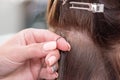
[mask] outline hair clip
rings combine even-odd
[[[94,13],[99,13],[104,12],[104,4],[95,3],[91,3],[79,2],[71,2],[69,3],[73,5],[69,7],[72,9],[78,9],[83,10],[92,11]],[[86,5],[88,7],[85,7]],[[82,7],[83,5],[84,7]],[[81,7],[80,8],[80,6],[81,6]]]

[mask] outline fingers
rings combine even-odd
[[[50,41],[56,41],[60,36],[50,31],[42,29],[27,29],[23,31],[22,32],[22,33],[25,39],[27,45],[33,43],[49,42]],[[57,42],[57,48],[64,51],[69,51],[71,48],[69,44],[65,39],[61,37]]]
[[[56,79],[58,77],[58,73],[57,72],[51,73],[48,72],[47,68],[43,68],[40,73],[39,78],[42,79]]]
[[[45,60],[48,66],[51,66],[57,62],[60,57],[59,51],[57,49],[56,51],[57,43],[55,41],[51,41],[49,42],[39,43],[35,43],[27,46],[21,47],[19,47],[19,49],[14,48],[16,49],[13,48],[13,50],[9,52],[15,52],[11,55],[12,57],[12,55],[16,57],[17,58],[13,58],[15,59],[11,61],[21,62],[25,61],[29,59],[36,58],[42,58],[46,56],[46,59]],[[16,50],[18,51],[13,51]],[[19,59],[18,57],[19,55]]]
[[[70,45],[64,38],[60,37],[61,38],[58,38],[56,42],[57,42],[57,48],[63,51],[70,51],[71,50],[71,46]]]
[[[6,52],[8,56],[10,59],[10,60],[18,62],[24,61],[29,59],[37,57],[37,58],[41,58],[47,56],[45,55],[49,54],[49,52],[53,50],[58,49],[65,51],[69,51],[71,48],[69,44],[65,39],[54,33],[47,30],[39,29],[27,29],[23,31],[22,31],[12,39],[10,40],[9,44],[11,44]],[[58,55],[58,58],[55,54],[56,60],[57,61],[59,57]],[[55,62],[48,64],[51,65]],[[20,39],[17,37],[20,36]],[[15,42],[16,42],[15,45],[13,44]],[[13,46],[11,47],[12,44],[15,46]],[[11,53],[13,54],[8,54]],[[13,58],[14,55],[14,60]],[[10,43],[11,41],[12,43]]]
[[[58,68],[58,63],[54,64],[53,66],[49,66],[47,67],[48,73],[53,73],[57,72],[57,71],[59,67]]]
[[[47,55],[45,59],[46,67],[47,68],[43,68],[40,73],[40,78],[52,80],[50,79],[56,79],[58,76],[57,69],[58,71],[58,60],[60,57],[59,51],[57,50],[52,51],[50,54]]]
[[[32,58],[42,58],[46,56],[46,55],[50,56],[48,55],[52,53],[56,55],[56,51],[53,50],[56,50],[57,45],[55,41],[49,41],[51,42],[38,43],[32,44],[25,47],[24,48],[24,53],[22,53],[22,57],[25,58],[23,60],[31,59]],[[16,54],[18,55],[20,54]],[[57,54],[58,56],[58,53]],[[21,56],[19,56],[19,57],[20,57]]]
[[[42,68],[40,73],[39,78],[44,79],[48,79],[46,80],[50,79],[49,80],[58,78],[58,73],[56,72],[58,69],[58,63],[54,64],[52,67],[48,67]]]
[[[23,53],[26,55],[23,55],[24,61],[26,59],[37,58],[41,58],[45,57],[45,59],[46,67],[42,68],[42,70],[40,72],[40,77],[44,79],[54,79],[58,77],[58,73],[56,72],[58,69],[58,65],[57,61],[59,60],[60,56],[59,51],[56,49],[57,45],[56,41],[51,41],[49,42],[42,43],[36,44],[32,44],[26,47],[28,48],[24,49],[26,50],[26,53]],[[36,71],[37,70],[40,68],[36,68],[35,73]],[[39,66],[38,63],[37,65]]]
[[[60,55],[58,50],[54,50],[54,51],[47,55],[45,59],[46,64],[49,66],[51,66],[55,64],[56,62],[57,64],[58,59],[59,61]]]
[[[52,67],[48,67],[44,62],[45,62],[44,59],[45,61],[44,57],[41,62],[41,59],[32,59],[31,61],[31,65],[30,63],[31,67],[31,70],[33,74],[34,79],[36,80],[41,79],[45,79],[46,80],[47,79],[52,80],[50,79],[54,79],[58,77],[58,73],[56,72],[58,69],[58,63],[54,64]]]

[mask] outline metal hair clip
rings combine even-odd
[[[73,5],[69,7],[72,9],[78,9],[83,10],[92,11],[94,13],[99,13],[104,12],[104,4],[95,3],[91,3],[79,2],[71,2],[69,3]],[[81,6],[83,6],[85,7],[79,7]],[[88,6],[89,7],[86,7],[84,6]]]

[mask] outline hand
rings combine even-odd
[[[37,80],[38,77],[44,79],[54,79],[58,77],[58,73],[53,71],[53,67],[56,67],[57,70],[58,66],[57,62],[60,57],[60,55],[58,49],[61,50],[65,51],[69,51],[70,50],[70,46],[62,37],[60,38],[60,36],[47,30],[39,29],[26,29],[16,34],[9,40],[0,46],[0,76],[1,80]],[[38,76],[38,74],[40,70],[40,74]],[[56,39],[58,39],[59,37],[59,40]]]

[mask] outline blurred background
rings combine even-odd
[[[47,0],[0,0],[0,35],[4,35],[18,32],[19,31],[26,28],[42,28],[46,29],[47,27],[45,21],[45,16],[47,4]]]

